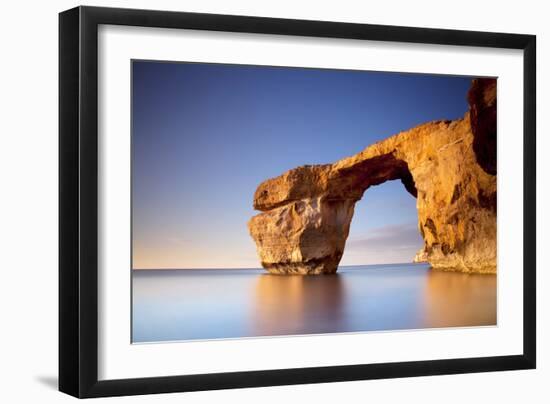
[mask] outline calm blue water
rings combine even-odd
[[[496,325],[496,275],[474,275],[430,270],[428,264],[396,264],[346,267],[340,267],[336,275],[316,276],[291,276],[271,275],[260,269],[170,270],[145,270],[133,271],[133,342],[148,342],[306,334],[489,325]]]

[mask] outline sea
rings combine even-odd
[[[200,269],[132,270],[132,342],[137,343],[303,335],[335,333],[348,333],[454,327],[496,326],[497,322],[497,275],[469,274],[433,270],[426,264],[385,264],[383,265],[341,266],[336,274],[316,276],[286,275],[272,275],[261,269]]]

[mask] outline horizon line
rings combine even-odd
[[[144,271],[149,270],[154,271],[159,270],[234,270],[238,269],[243,270],[266,270],[262,267],[214,267],[192,268],[179,268],[171,267],[169,268],[132,268],[131,271]],[[388,265],[421,264],[425,264],[425,262],[416,263],[414,262],[396,262],[394,263],[387,263],[365,264],[341,265],[337,267],[350,267],[369,266]]]

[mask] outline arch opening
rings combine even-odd
[[[405,263],[412,262],[417,252],[423,248],[424,241],[418,227],[418,214],[416,204],[416,190],[409,171],[407,171],[410,180],[402,174],[398,177],[368,188],[361,199],[356,202],[348,236],[340,264],[341,266],[356,265],[367,265]]]

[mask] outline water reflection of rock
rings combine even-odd
[[[344,296],[344,287],[342,279],[339,275],[330,275],[311,277],[297,275],[293,276],[284,276],[268,274],[262,274],[256,283],[253,321],[253,327],[256,335],[289,335],[322,333],[344,331],[342,311]]]
[[[427,273],[424,298],[425,314],[425,327],[442,327],[496,325],[497,315],[497,298],[496,275],[482,274],[469,274],[432,270]]]

